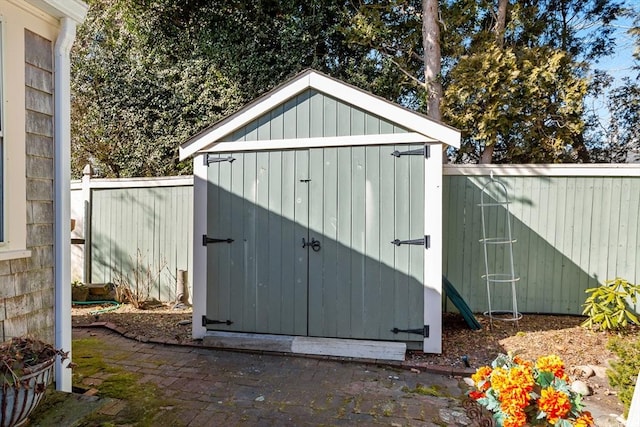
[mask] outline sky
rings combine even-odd
[[[605,71],[615,78],[613,87],[621,85],[623,77],[629,77],[633,80],[637,80],[639,72],[632,68],[634,64],[633,52],[635,47],[633,38],[627,32],[632,26],[633,20],[628,17],[618,21],[616,24],[616,50],[610,55],[601,59],[598,63],[593,65],[593,68]],[[592,99],[594,109],[599,112],[601,119],[607,121],[608,117],[608,113],[606,110],[606,97],[598,99]],[[628,4],[640,10],[640,0],[629,0]]]

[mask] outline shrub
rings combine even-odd
[[[620,278],[613,280],[606,281],[605,285],[588,289],[584,292],[592,294],[585,300],[583,315],[587,315],[588,319],[581,326],[593,328],[598,327],[604,330],[617,330],[625,328],[631,323],[636,325],[640,323],[636,314],[632,309],[630,304],[636,305],[637,301],[637,296],[640,291],[640,286],[632,284],[625,280]]]
[[[618,360],[612,361],[608,370],[607,368],[607,377],[610,385],[618,391],[618,397],[625,408],[625,417],[628,415],[635,387],[640,369],[640,337],[633,339],[626,337],[614,337],[608,343],[607,348],[616,354]]]

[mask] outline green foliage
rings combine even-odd
[[[589,316],[581,326],[593,328],[597,327],[606,330],[617,330],[626,328],[631,323],[636,325],[640,324],[637,315],[632,308],[637,302],[638,294],[640,291],[640,286],[632,284],[625,280],[617,277],[616,279],[607,281],[604,286],[587,289],[585,292],[590,294],[583,305],[583,314]]]
[[[634,392],[640,370],[640,338],[631,339],[631,337],[613,337],[606,347],[617,355],[617,360],[612,361],[609,369],[607,369],[607,377],[610,385],[618,391],[618,398],[625,408],[625,416],[627,416],[629,411]]]
[[[581,67],[572,61],[567,54],[560,50],[547,48],[502,48],[490,43],[484,50],[462,58],[449,74],[443,105],[445,121],[463,131],[463,148],[459,156],[474,157],[478,157],[483,147],[495,144],[494,161],[524,163],[576,161],[576,154],[572,149],[573,141],[580,136],[584,125],[582,118],[584,98],[587,92],[587,80],[579,77]]]
[[[72,172],[78,178],[85,164],[91,164],[99,176],[114,177],[173,175],[191,173],[191,162],[178,162],[178,146],[198,132],[237,110],[243,105],[305,68],[313,67],[349,81],[366,84],[367,89],[378,80],[370,77],[376,66],[367,57],[368,51],[360,47],[348,47],[337,28],[342,22],[341,6],[329,0],[314,0],[307,2],[262,0],[258,1],[225,0],[177,2],[173,0],[92,0],[87,19],[78,30],[77,41],[72,52]]]

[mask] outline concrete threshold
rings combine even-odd
[[[228,332],[220,331],[208,331],[203,340],[203,345],[210,347],[245,350],[281,352],[286,353],[312,355],[343,357],[363,359],[399,361],[405,361],[406,343],[397,342],[311,337]]]

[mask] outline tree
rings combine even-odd
[[[91,164],[101,176],[113,177],[170,175],[190,172],[190,164],[178,162],[178,144],[194,133],[238,107],[238,86],[200,57],[188,56],[174,58],[148,54],[149,42],[142,35],[143,28],[138,27],[139,22],[147,22],[144,13],[136,15],[127,0],[94,1],[86,22],[78,31],[78,41],[72,52],[72,168],[76,177],[86,163]]]
[[[422,36],[424,55],[423,54],[424,70],[424,78],[427,95],[427,115],[435,120],[440,121],[441,117],[440,104],[442,97],[441,66],[440,27],[437,19],[438,15],[438,0],[423,0],[422,5],[423,13]]]
[[[78,30],[78,41],[72,53],[72,113],[73,117],[72,166],[74,175],[78,176],[86,163],[93,165],[102,176],[145,176],[190,173],[190,162],[178,162],[179,143],[305,68],[312,67],[362,85],[394,86],[382,72],[372,79],[375,62],[367,57],[368,50],[346,45],[343,34],[337,31],[343,17],[339,3],[326,0],[297,1],[187,0],[93,0],[87,20]]]
[[[392,65],[403,78],[398,82],[401,89],[394,99],[420,111],[429,111],[426,69],[427,41],[416,32],[429,16],[437,16],[442,30],[440,41],[442,68],[438,80],[444,87],[444,100],[441,109],[445,122],[463,129],[463,147],[454,157],[459,161],[541,162],[546,161],[589,161],[583,135],[587,66],[583,61],[597,59],[612,47],[611,23],[620,12],[620,4],[614,0],[444,0],[440,2],[438,13],[428,12],[427,1],[420,4],[410,0],[372,0],[359,3],[352,16],[352,24],[346,31],[349,41],[372,48],[372,56],[385,66]],[[558,76],[550,76],[548,69],[557,72]]]

